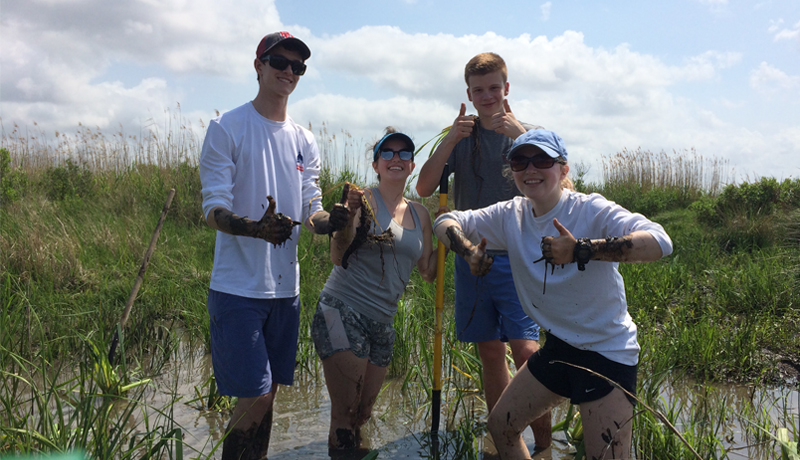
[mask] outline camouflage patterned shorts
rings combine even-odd
[[[386,367],[391,362],[395,333],[393,326],[375,321],[357,312],[339,300],[323,292],[320,297],[313,319],[311,333],[317,353],[323,360],[340,351],[350,350],[359,358],[369,357],[369,362],[377,366]]]

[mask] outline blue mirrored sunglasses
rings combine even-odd
[[[404,150],[396,151],[389,149],[382,149],[380,152],[380,157],[385,160],[389,161],[393,159],[394,155],[397,154],[401,160],[405,161],[412,160],[414,156],[414,151]]]

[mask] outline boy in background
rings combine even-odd
[[[478,209],[521,195],[511,177],[503,176],[504,156],[516,138],[529,130],[542,127],[519,122],[514,116],[506,97],[509,92],[506,63],[496,53],[481,53],[472,58],[465,67],[465,78],[468,96],[479,116],[466,115],[466,103],[461,103],[460,111],[449,132],[431,156],[423,165],[419,174],[416,189],[421,198],[430,196],[438,186],[446,163],[454,176],[453,195],[456,210]],[[524,311],[520,304],[511,274],[507,252],[489,247],[485,253],[494,259],[491,270],[487,275],[479,278],[471,274],[469,265],[460,257],[455,257],[455,316],[457,337],[460,341],[476,343],[482,365],[482,375],[487,406],[490,412],[511,379],[506,361],[506,341],[510,345],[516,368],[520,369],[530,356],[538,350],[539,327]],[[537,449],[545,449],[551,445],[551,413],[549,412],[531,424]]]

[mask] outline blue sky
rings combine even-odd
[[[108,132],[138,133],[160,123],[180,105],[181,115],[197,130],[219,111],[233,108],[255,97],[254,51],[260,37],[274,30],[288,30],[306,42],[312,50],[308,71],[290,100],[289,114],[300,124],[311,125],[321,143],[336,133],[339,144],[329,155],[353,152],[359,157],[388,124],[408,132],[420,145],[454,120],[461,102],[466,102],[463,65],[478,52],[494,51],[504,57],[509,67],[510,105],[518,119],[554,130],[564,138],[573,163],[580,162],[589,168],[589,178],[600,179],[602,160],[624,149],[675,152],[695,151],[705,158],[727,161],[731,180],[752,180],[760,176],[800,178],[800,1],[677,0],[669,2],[613,1],[507,2],[377,1],[328,2],[301,0],[219,2],[210,0],[132,0],[120,3],[101,0],[3,0],[0,27],[0,115],[6,133],[16,125],[34,127],[51,137],[55,131],[74,132],[79,123]]]

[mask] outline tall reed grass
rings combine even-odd
[[[724,185],[730,180],[728,160],[704,157],[693,150],[668,153],[663,151],[656,153],[641,149],[631,150],[624,149],[616,154],[602,157],[602,184],[587,186],[591,191],[597,191],[606,196],[611,196],[621,205],[633,211],[651,215],[667,210],[686,207],[692,202],[704,196],[716,196]]]

